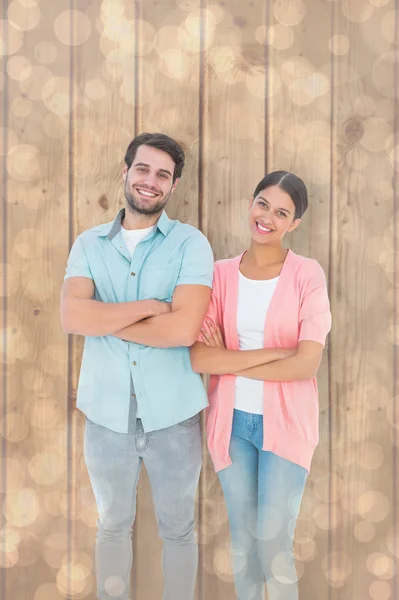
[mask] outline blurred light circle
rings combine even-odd
[[[15,566],[18,562],[19,557],[19,553],[17,548],[7,551],[0,549],[0,568],[11,568]]]
[[[365,95],[361,95],[356,98],[354,102],[354,106],[356,113],[364,117],[369,116],[374,113],[375,107],[375,103],[374,99],[369,96]]]
[[[331,37],[329,41],[329,48],[332,53],[337,56],[342,56],[347,54],[350,48],[350,42],[349,38],[345,35],[336,34]]]
[[[11,111],[15,116],[24,118],[28,116],[31,112],[33,107],[33,103],[30,99],[22,97],[17,97],[12,100],[11,105]]]
[[[33,100],[39,100],[44,99],[46,94],[50,94],[52,90],[50,82],[54,80],[52,73],[46,66],[33,66],[29,75],[20,81],[19,84],[21,92],[29,98]]]
[[[23,32],[15,27],[7,20],[0,20],[0,56],[11,55],[18,51],[21,47],[23,43]]]
[[[17,145],[12,148],[11,149],[8,155],[6,164],[9,175],[15,179],[21,181],[28,182],[38,178],[40,174],[40,154],[38,148],[25,144],[23,145]]]
[[[394,567],[393,562],[391,558],[385,555],[380,552],[376,552],[371,554],[367,558],[367,568],[369,572],[381,579],[389,579],[393,577],[394,571]]]
[[[28,468],[31,478],[40,485],[49,485],[54,483],[59,480],[61,476],[65,473],[66,467],[66,463],[63,462],[58,454],[47,452],[41,452],[34,455],[30,460]]]
[[[384,581],[375,581],[370,584],[369,590],[370,596],[373,600],[390,600],[392,592],[391,586],[388,582]]]
[[[381,492],[372,490],[373,491],[368,491],[361,495],[358,501],[358,513],[366,520],[374,523],[382,521],[389,515],[390,505],[388,498],[383,494]]]
[[[102,80],[98,79],[93,79],[86,82],[84,90],[85,95],[92,100],[100,100],[104,98],[106,94],[106,88],[105,84]]]
[[[284,50],[289,48],[293,45],[294,41],[294,33],[292,28],[278,23],[277,24],[270,26],[267,33],[267,37],[266,42],[270,44],[274,48],[278,50]]]
[[[374,470],[380,467],[384,460],[384,455],[383,448],[378,444],[369,442],[371,443],[365,443],[360,445],[358,449],[356,454],[357,462],[362,469],[369,470]]]
[[[15,0],[9,4],[7,13],[9,21],[15,28],[21,31],[29,31],[35,28],[39,23],[41,16],[40,8],[35,4],[28,6],[22,6],[20,0]]]
[[[91,22],[84,12],[77,10],[66,10],[59,14],[55,19],[54,26],[55,34],[62,43],[68,46],[75,46],[83,44],[90,37],[91,31]]]
[[[304,3],[300,0],[275,0],[273,8],[274,15],[277,21],[283,25],[288,26],[293,26],[298,25],[302,21],[304,17],[306,12],[306,8]]]
[[[399,10],[394,10],[383,14],[381,22],[381,28],[384,36],[389,42],[393,44],[398,43],[396,35],[395,24],[398,26],[399,20]]]
[[[7,72],[11,78],[17,81],[28,78],[31,73],[32,68],[31,63],[26,57],[19,55],[13,56],[8,60],[7,67]]]
[[[120,597],[125,591],[126,587],[124,582],[122,578],[118,576],[109,576],[104,583],[104,588],[107,593],[112,597]]]
[[[345,157],[345,161],[348,167],[356,171],[360,171],[366,168],[369,162],[369,155],[362,147],[358,146],[354,146],[354,147],[350,149],[347,153]]]
[[[51,533],[45,538],[43,542],[42,549],[43,557],[46,563],[52,568],[58,569],[62,567],[63,559],[68,548],[68,537],[66,533],[57,533]]]
[[[341,4],[341,8],[343,13],[349,21],[356,22],[364,22],[370,18],[374,10],[373,4],[370,4],[369,0],[356,0],[355,2],[352,0],[342,0]]]
[[[45,134],[49,137],[53,139],[60,139],[67,135],[69,125],[68,120],[63,118],[63,117],[53,113],[48,113],[44,118],[42,122],[42,127]]]
[[[40,514],[40,502],[36,491],[29,488],[23,488],[19,490],[11,493],[7,495],[3,505],[3,512],[8,522],[17,527],[26,527],[34,523]]]
[[[20,566],[31,566],[37,562],[41,555],[41,550],[42,542],[37,536],[32,533],[27,531],[22,532],[21,540],[18,546],[19,557],[18,564]]]
[[[36,589],[33,600],[65,600],[65,596],[62,596],[59,592],[56,583],[43,583]]]
[[[355,524],[354,531],[354,535],[357,540],[363,543],[368,543],[373,540],[376,534],[376,529],[374,524],[366,521],[361,521]]]
[[[360,144],[367,150],[373,152],[379,152],[385,148],[386,141],[393,131],[391,125],[382,119],[375,117],[371,117],[362,122],[363,134],[360,138]]]

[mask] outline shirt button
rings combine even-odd
[[[137,365],[137,364],[135,360],[132,364],[135,366]]]
[[[135,398],[136,396],[136,394],[134,393],[132,393],[132,398]]]
[[[131,272],[131,276],[135,276],[137,274],[135,272]]]

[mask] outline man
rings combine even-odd
[[[136,509],[136,493],[141,463],[145,462],[152,489],[160,536],[163,542],[164,600],[189,600],[193,598],[198,558],[198,550],[194,530],[194,500],[201,467],[201,441],[199,413],[208,403],[201,379],[191,368],[189,348],[197,339],[210,300],[213,272],[213,254],[207,239],[194,227],[169,219],[163,209],[177,186],[184,164],[184,152],[177,142],[165,135],[144,133],[135,138],[127,149],[123,174],[126,205],[111,223],[94,227],[79,236],[71,249],[62,292],[61,314],[64,332],[86,336],[79,382],[77,406],[87,417],[85,435],[85,458],[99,513],[96,547],[96,565],[98,596],[100,600],[128,600],[132,560],[131,535]]]

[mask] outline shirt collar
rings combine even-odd
[[[97,235],[101,237],[107,237],[111,241],[121,230],[122,226],[122,222],[124,218],[125,214],[125,208],[122,208],[118,213],[115,218],[113,222],[102,225],[98,227]],[[156,226],[161,232],[165,236],[169,233],[172,227],[172,221],[167,215],[165,211],[162,211],[161,215],[157,221]]]

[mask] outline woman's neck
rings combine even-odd
[[[251,243],[250,247],[243,257],[247,265],[261,268],[266,267],[284,262],[288,251],[281,246],[266,246]]]

